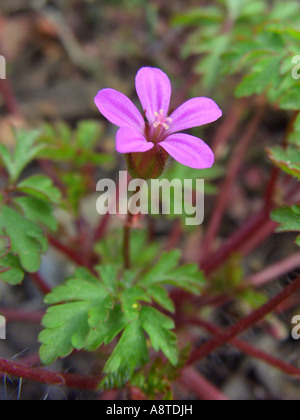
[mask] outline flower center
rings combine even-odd
[[[155,112],[156,121],[154,122],[153,127],[156,128],[160,126],[161,126],[166,130],[168,130],[170,127],[171,122],[172,124],[172,119],[169,117],[165,116],[165,114],[163,110],[161,109],[159,112]]]

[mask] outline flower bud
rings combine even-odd
[[[145,180],[151,179],[155,179],[160,177],[164,170],[169,156],[167,152],[161,147],[158,146],[146,152],[140,153],[132,153],[126,154],[126,159],[129,173],[133,179],[137,178]]]

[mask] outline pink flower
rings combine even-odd
[[[178,132],[194,127],[214,122],[222,116],[222,112],[214,101],[204,97],[194,98],[184,103],[169,115],[169,110],[171,95],[171,84],[167,75],[158,68],[143,67],[138,71],[136,78],[136,90],[144,111],[147,121],[132,102],[124,94],[112,89],[102,89],[95,98],[96,105],[101,113],[112,123],[119,127],[116,137],[116,148],[118,152],[123,154],[143,152],[162,148],[177,161],[184,165],[198,169],[210,168],[214,162],[214,154],[208,145],[201,140],[193,136]]]

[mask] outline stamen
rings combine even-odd
[[[165,114],[163,110],[162,109],[158,112],[154,112],[155,117],[156,115],[156,120],[153,125],[154,128],[156,128],[161,125],[165,130],[168,130],[170,127],[169,123],[170,124],[172,123],[172,119],[169,117],[165,116]]]

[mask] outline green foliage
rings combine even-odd
[[[300,148],[293,146],[288,146],[287,148],[283,148],[278,146],[278,147],[269,148],[268,153],[269,157],[273,163],[287,173],[299,179],[300,179]]]
[[[269,157],[274,164],[290,175],[296,178],[297,180],[300,179],[300,114],[298,114],[288,136],[288,144],[284,147],[277,146],[268,149],[268,153]],[[271,217],[275,222],[279,223],[278,232],[300,232],[300,205],[294,205],[292,206],[284,206],[273,211]],[[296,240],[296,244],[300,245],[300,235]]]
[[[51,305],[43,320],[44,330],[40,335],[41,348],[40,353],[42,361],[46,364],[51,364],[59,357],[66,357],[75,349],[97,350],[102,344],[109,344],[121,333],[120,339],[104,368],[105,377],[101,384],[102,387],[122,386],[131,378],[136,369],[143,366],[149,359],[147,341],[148,336],[154,350],[163,352],[174,367],[178,362],[177,336],[173,333],[174,323],[168,316],[148,305],[155,302],[167,311],[174,311],[174,307],[165,287],[169,285],[173,285],[194,293],[200,293],[204,280],[202,273],[198,271],[197,265],[187,265],[179,267],[180,254],[178,250],[163,254],[155,266],[145,271],[135,267],[131,270],[125,272],[118,270],[112,265],[103,265],[98,267],[99,279],[84,269],[78,269],[73,276],[62,285],[57,287],[46,297],[45,302]]]
[[[157,310],[151,307],[144,306],[141,310],[140,317],[142,326],[149,336],[153,347],[157,351],[162,350],[162,351],[171,363],[174,367],[177,364],[178,360],[177,339],[175,333],[171,331],[175,326],[173,321],[168,317],[164,315]]]
[[[108,320],[109,311],[112,307],[112,301],[109,302],[109,293],[101,282],[84,269],[78,269],[75,273],[73,278],[71,278],[63,285],[56,288],[46,297],[45,301],[47,304],[56,305],[49,308],[43,320],[43,324],[46,329],[40,334],[40,340],[43,344],[40,351],[41,358],[45,364],[52,364],[57,357],[67,357],[73,350],[73,348],[81,349],[86,346],[89,347],[90,340],[88,336],[91,331],[94,335],[100,325]],[[100,333],[102,342],[106,341],[108,337]],[[109,331],[109,338],[113,337],[111,331]],[[68,302],[58,305],[57,303]]]
[[[5,254],[1,253],[1,265],[0,280],[14,285],[20,283],[24,277],[24,272],[34,273],[40,268],[41,254],[45,253],[47,248],[47,240],[44,229],[55,231],[57,227],[57,222],[53,215],[53,204],[59,204],[62,195],[49,178],[43,175],[36,175],[20,180],[19,179],[23,171],[41,152],[45,146],[41,144],[36,144],[40,138],[40,132],[36,130],[16,132],[16,145],[14,150],[10,151],[4,146],[0,144],[0,161],[6,167],[8,174],[8,184],[0,194],[0,238],[6,237],[8,245]]]
[[[218,191],[217,187],[211,182],[221,178],[224,174],[224,169],[219,165],[215,164],[212,168],[196,170],[180,164],[175,161],[166,171],[163,175],[163,178],[167,179],[170,181],[177,179],[181,180],[183,182],[188,179],[194,181],[198,179],[205,179],[205,194],[210,195],[215,195]],[[193,184],[194,189],[196,184]]]
[[[299,112],[297,116],[296,116],[294,124],[293,129],[289,134],[288,138],[288,142],[291,146],[292,145],[300,147],[300,114]]]
[[[202,273],[199,272],[197,264],[187,264],[178,268],[178,265],[180,260],[181,254],[179,250],[174,250],[169,252],[164,253],[156,265],[143,275],[141,280],[141,284],[146,287],[159,286],[167,284],[180,288],[188,292],[197,294],[199,291],[199,286],[204,285],[205,281]]]
[[[16,132],[16,145],[13,155],[6,146],[0,144],[0,163],[5,166],[9,174],[10,183],[14,183],[17,181],[25,167],[40,154],[44,147],[44,144],[37,144],[41,134],[40,130],[32,130],[30,131],[20,130]]]
[[[295,119],[293,126],[288,134],[288,144],[284,147],[277,146],[268,149],[268,155],[271,161],[277,166],[290,175],[300,179],[300,113]]]
[[[149,361],[147,345],[145,336],[139,320],[136,320],[125,327],[124,331],[119,341],[107,363],[103,371],[107,374],[106,378],[102,381],[101,386],[105,388],[110,388],[116,385],[121,386],[125,384],[132,376],[136,368],[142,366]]]
[[[200,170],[196,170],[180,164],[178,162],[174,162],[164,173],[160,180],[162,182],[169,181],[172,187],[170,190],[171,199],[169,198],[169,194],[163,194],[163,184],[161,184],[159,203],[152,196],[150,186],[148,190],[149,209],[153,203],[158,208],[167,209],[166,213],[164,217],[169,220],[173,220],[180,219],[182,222],[182,228],[188,230],[192,229],[186,222],[186,218],[192,218],[196,216],[196,211],[195,204],[196,193],[198,193],[197,197],[202,199],[202,192],[197,184],[197,180],[204,180],[204,193],[207,195],[213,195],[218,192],[218,188],[211,182],[220,178],[224,173],[223,168],[219,165],[214,165],[212,168]],[[162,218],[161,210],[158,215],[152,214],[152,218]],[[187,190],[190,194],[190,197],[186,197]],[[196,203],[199,207],[199,202]]]
[[[14,210],[6,206],[1,209],[0,216],[0,230],[4,232],[11,240],[11,250],[14,255],[18,255],[21,265],[25,271],[34,272],[38,270],[40,263],[40,254],[46,250],[46,240],[40,227],[23,217]]]
[[[78,123],[77,127],[73,130],[66,124],[62,122],[52,125],[49,124],[44,126],[43,133],[41,140],[45,146],[39,157],[50,160],[54,165],[56,174],[65,186],[66,202],[68,206],[76,214],[78,214],[81,199],[90,192],[90,170],[93,166],[99,166],[104,164],[113,162],[113,156],[99,152],[98,148],[101,144],[100,139],[102,132],[102,127],[98,122],[88,120]]]
[[[8,253],[10,250],[11,246],[10,242],[10,238],[2,236],[0,236],[0,259],[4,258]]]
[[[270,103],[278,103],[282,109],[291,110],[300,110],[300,89],[298,81],[293,79],[292,72],[295,65],[293,57],[299,54],[300,26],[300,5],[298,1],[292,0],[271,2],[271,6],[263,0],[243,0],[239,1],[231,0],[218,0],[213,6],[198,8],[175,18],[174,24],[182,26],[194,26],[195,29],[183,49],[183,56],[200,55],[200,59],[196,65],[196,71],[203,75],[203,83],[209,89],[219,86],[221,77],[235,75],[242,79],[236,89],[236,97],[242,97],[265,93]]]
[[[53,184],[51,179],[43,175],[35,175],[28,178],[26,178],[17,184],[16,189],[18,192],[43,200],[47,202],[51,202],[58,205],[61,201],[61,193]]]
[[[107,162],[111,162],[112,158],[108,155],[97,152],[96,150],[102,131],[102,127],[96,121],[81,121],[75,130],[71,130],[68,125],[62,122],[55,125],[44,125],[43,135],[41,139],[44,145],[43,153],[41,155],[43,158],[61,162],[70,162],[75,167],[81,167],[88,163],[99,165]]]
[[[146,371],[140,370],[133,375],[131,382],[132,385],[137,387],[150,399],[155,399],[159,398],[163,400],[172,400],[173,396],[171,382],[177,380],[180,374],[180,370],[185,364],[190,354],[190,345],[188,345],[179,352],[177,364],[175,370],[174,367],[169,361],[165,362],[161,358],[157,358],[152,364],[150,369]]]
[[[2,259],[6,257],[9,252],[11,247],[10,238],[2,236],[0,236],[0,263]],[[1,267],[1,264],[0,267],[0,274],[8,271],[8,268],[4,267]]]
[[[288,207],[284,207],[277,209],[272,212],[272,218],[275,222],[279,223],[278,232],[300,232],[300,205],[295,205]],[[300,247],[300,235],[296,240],[297,243]]]
[[[134,230],[131,232],[130,249],[130,255],[135,267],[144,269],[151,265],[162,247],[156,241],[149,242],[147,234],[144,230]],[[123,248],[122,234],[121,230],[117,230],[114,232],[110,232],[110,234],[95,246],[95,250],[101,257],[102,264],[112,264],[121,268],[123,264],[122,246]]]

